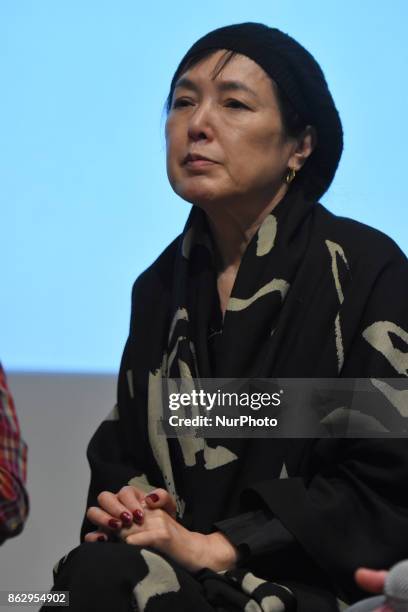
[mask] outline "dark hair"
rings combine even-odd
[[[274,80],[269,77],[270,81],[275,93],[281,115],[284,132],[287,137],[296,138],[303,132],[306,127],[307,123],[293,107],[285,93],[280,89]],[[180,65],[176,76],[180,76],[189,69],[207,57],[213,54],[218,49],[206,49],[193,55]],[[231,60],[237,53],[231,50],[226,50],[217,63],[213,71],[213,80],[219,75],[222,70]],[[168,115],[171,109],[172,98],[177,80],[173,77],[173,85],[170,90],[166,100],[164,109]],[[307,161],[299,172],[295,180],[298,183],[306,179],[307,175]]]

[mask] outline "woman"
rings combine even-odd
[[[408,509],[403,489],[408,477],[408,447],[404,439],[239,439],[166,438],[157,431],[165,399],[162,378],[335,377],[407,377],[407,258],[388,237],[359,223],[334,216],[317,202],[333,180],[343,146],[341,123],[321,69],[311,55],[288,35],[258,23],[243,23],[214,30],[195,43],[182,60],[171,82],[166,129],[168,178],[174,191],[193,206],[184,231],[134,283],[131,325],[119,375],[117,407],[92,438],[88,451],[92,474],[82,544],[58,565],[54,589],[69,589],[74,610],[189,610],[295,610],[313,612],[338,609],[338,598],[351,601],[362,596],[352,580],[357,566],[385,567],[407,555]],[[397,390],[392,389],[389,411],[398,412]]]

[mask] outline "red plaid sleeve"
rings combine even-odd
[[[27,516],[29,507],[27,494],[24,486],[26,479],[27,446],[21,438],[19,426],[12,397],[8,388],[5,373],[0,363],[0,537],[1,541],[20,532]]]

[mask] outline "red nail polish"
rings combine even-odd
[[[136,523],[140,524],[143,522],[143,518],[144,516],[142,511],[138,509],[133,512],[134,520]]]
[[[101,535],[99,537],[98,535],[97,541],[101,542],[105,542],[106,539],[105,536]]]
[[[132,522],[132,517],[130,514],[130,513],[124,511],[124,512],[121,513],[120,518],[123,522],[124,524],[128,524]]]
[[[146,496],[148,497],[154,502],[155,502],[159,501],[159,497],[156,493],[152,493]]]
[[[118,529],[120,524],[119,521],[116,520],[112,518],[108,522],[109,527],[113,529]]]

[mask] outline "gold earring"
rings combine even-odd
[[[292,182],[296,175],[296,170],[292,168],[290,168],[285,178],[285,182],[289,185]]]

